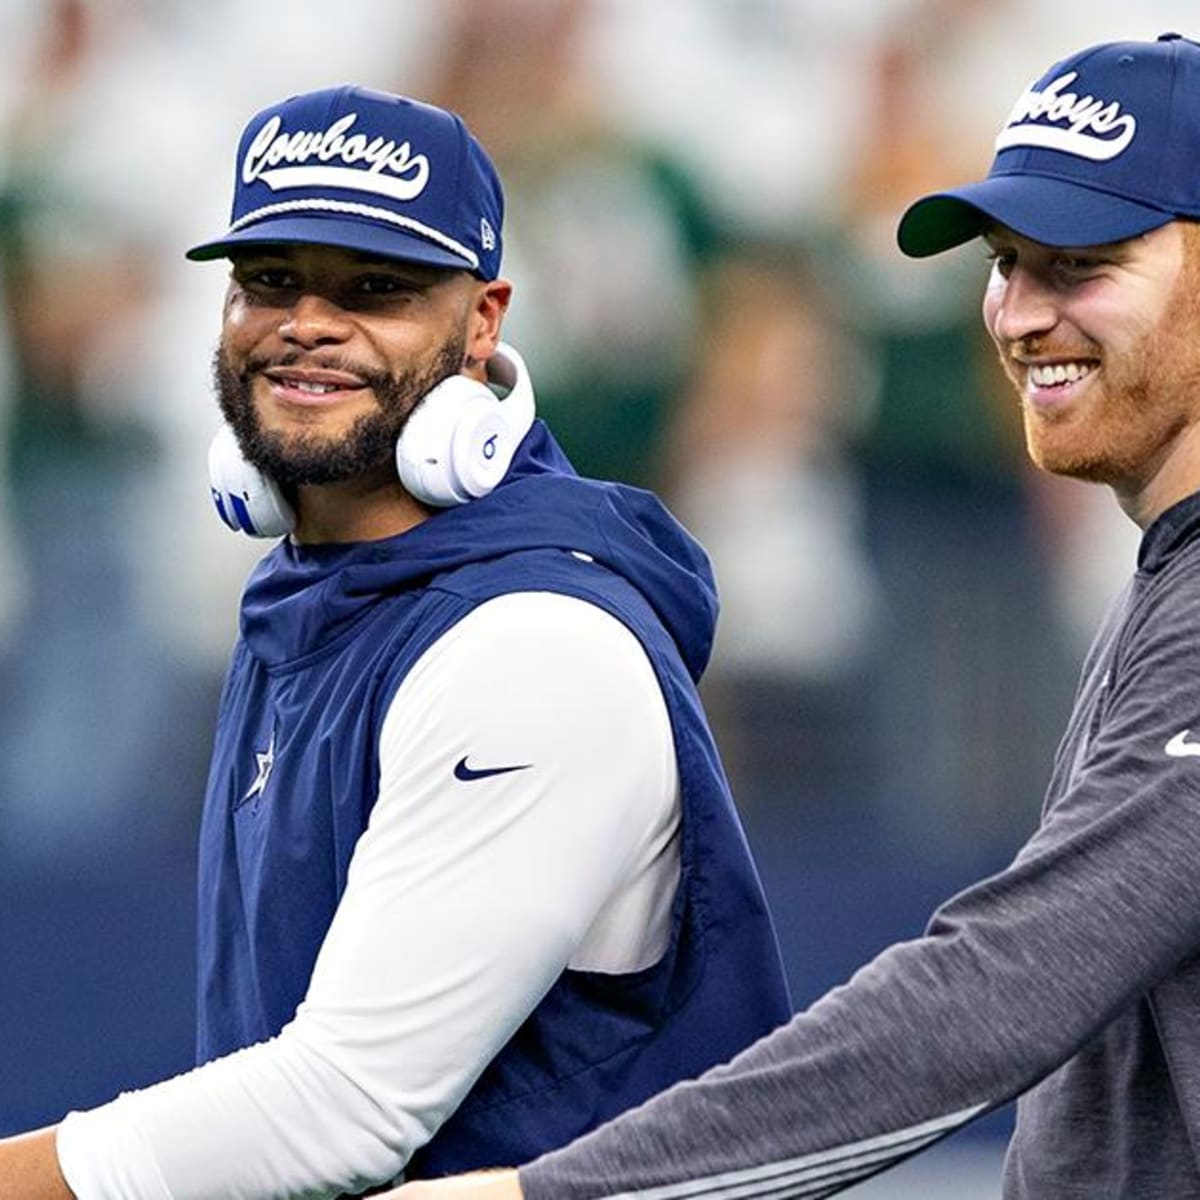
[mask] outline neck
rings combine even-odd
[[[1140,479],[1115,483],[1113,487],[1123,511],[1144,531],[1157,517],[1178,502],[1200,490],[1200,422],[1187,425],[1162,456]]]
[[[411,497],[391,471],[384,476],[335,484],[298,488],[295,503],[298,521],[292,539],[301,544],[343,543],[381,540],[404,532],[425,521],[432,512]]]

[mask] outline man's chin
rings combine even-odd
[[[393,456],[382,460],[345,462],[324,456],[309,457],[305,456],[271,457],[264,458],[263,472],[285,487],[331,486],[359,484],[371,487],[394,481],[398,477]]]
[[[1030,444],[1029,449],[1030,456],[1035,466],[1049,473],[1090,483],[1112,484],[1121,472],[1108,456],[1097,454],[1085,454],[1078,451],[1068,451],[1058,447]]]
[[[395,477],[395,433],[384,428],[359,426],[349,433],[335,436],[307,432],[303,434],[283,434],[269,430],[256,430],[243,441],[243,451],[255,467],[286,487],[331,485]]]

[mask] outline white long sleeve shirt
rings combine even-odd
[[[491,600],[473,611],[433,645],[406,676],[389,708],[379,743],[379,798],[354,853],[346,887],[297,1015],[277,1037],[64,1121],[57,1136],[61,1169],[79,1200],[261,1200],[268,1197],[337,1195],[397,1176],[412,1153],[430,1138],[564,968],[624,973],[653,963],[665,949],[679,868],[679,782],[667,709],[649,661],[635,637],[616,619],[585,601],[551,593],[517,593]],[[461,744],[463,729],[472,731],[467,780],[447,779],[448,746]],[[485,772],[537,761],[538,771]],[[515,745],[529,756],[508,762]]]

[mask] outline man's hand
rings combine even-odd
[[[36,1132],[0,1140],[0,1196],[8,1200],[74,1200],[73,1194],[68,1187],[59,1168],[55,1145],[55,1130],[50,1128]]]
[[[516,1169],[504,1169],[477,1172],[435,1180],[413,1182],[380,1196],[377,1200],[524,1200]]]

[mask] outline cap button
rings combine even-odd
[[[1160,34],[1156,40],[1160,41],[1183,40],[1183,35],[1177,32],[1166,32],[1161,34]]]

